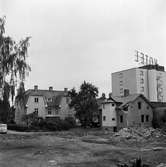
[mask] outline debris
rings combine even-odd
[[[155,167],[166,167],[166,164],[164,163],[160,163],[160,164]]]
[[[113,135],[113,136],[118,138],[133,139],[139,140],[146,139],[151,137],[155,137],[157,138],[163,135],[160,130],[151,128],[152,127],[148,128],[139,127],[141,128],[136,128],[132,127],[134,128],[124,128],[122,129],[118,132]]]

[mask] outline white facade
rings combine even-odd
[[[158,102],[166,102],[166,72],[164,71],[159,71],[155,69],[154,69],[133,68],[132,69],[121,71],[120,72],[112,73],[112,92],[113,96],[124,96],[124,92],[126,91],[130,94],[135,94],[135,93],[139,94],[143,94],[145,97],[151,101]]]
[[[42,96],[29,96],[27,103],[27,110],[26,110],[27,112],[25,113],[29,114],[35,112],[37,112],[39,117],[45,118],[46,114],[46,105],[44,101],[44,97]]]
[[[105,127],[116,127],[117,125],[117,120],[116,109],[115,111],[116,104],[113,102],[105,102],[107,103],[103,103],[102,106],[102,126]]]

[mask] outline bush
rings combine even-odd
[[[72,128],[74,128],[76,125],[76,120],[72,117],[66,117],[65,120],[66,121],[69,123]]]
[[[69,117],[64,120],[57,119],[51,120],[52,119],[45,120],[41,118],[36,119],[31,122],[30,126],[26,126],[13,124],[8,124],[8,129],[12,130],[21,131],[33,131],[44,130],[55,131],[68,130],[75,127],[76,124],[74,118]]]
[[[7,127],[9,130],[14,130],[23,132],[24,131],[28,131],[30,129],[26,126],[14,124],[8,124]]]

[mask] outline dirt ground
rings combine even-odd
[[[142,141],[128,140],[114,140],[112,137],[112,133],[99,130],[92,130],[75,129],[68,131],[64,132],[19,132],[9,131],[8,134],[0,134],[0,167],[112,167],[116,167],[118,163],[128,162],[133,159],[140,157],[142,158],[144,163],[148,164],[153,167],[154,167],[161,163],[166,163],[166,137],[154,138],[147,139]]]

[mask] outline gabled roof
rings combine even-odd
[[[102,106],[100,105],[107,99],[105,98],[99,97],[101,98],[97,98],[97,102],[98,106]]]
[[[29,96],[42,96],[44,98],[45,102],[46,103],[47,103],[47,99],[51,98],[54,100],[49,104],[52,105],[59,105],[60,102],[62,97],[66,96],[66,92],[65,91],[49,90],[45,90],[37,89],[39,90],[30,89],[25,92],[26,99],[26,103],[27,103]]]
[[[119,107],[121,107],[128,104],[128,103],[133,102],[139,97],[143,98],[143,100],[147,103],[152,107],[152,106],[149,100],[147,99],[146,98],[144,95],[140,94],[131,94],[133,95],[129,95],[125,97],[121,97],[117,96],[112,97],[114,100],[121,103],[121,106]]]

